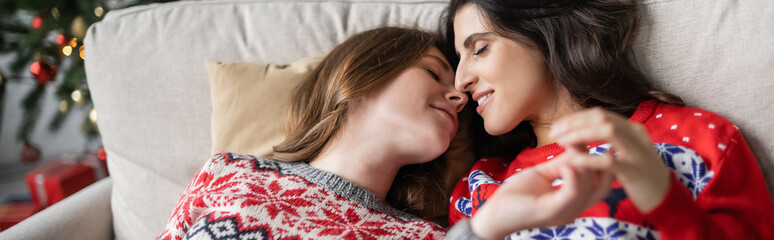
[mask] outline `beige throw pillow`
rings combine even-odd
[[[259,63],[222,63],[207,61],[206,66],[211,84],[212,119],[211,123],[212,139],[212,153],[231,152],[261,156],[271,152],[273,146],[278,144],[284,140],[285,109],[292,93],[295,89],[316,66],[322,61],[323,57],[312,57],[299,60],[288,65],[267,64]]]

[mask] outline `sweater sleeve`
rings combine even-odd
[[[463,219],[467,219],[476,214],[477,211],[495,191],[506,177],[508,172],[501,159],[497,158],[487,157],[478,160],[466,176],[459,181],[452,193],[449,212],[449,216],[450,226],[454,226],[459,221]]]
[[[449,208],[449,226],[454,226],[461,220],[469,218],[471,213],[472,209],[470,198],[470,193],[468,189],[466,178],[464,178],[459,180],[452,193],[451,196]]]
[[[660,205],[645,215],[646,219],[652,223],[660,233],[663,239],[733,239],[774,239],[774,205],[766,187],[764,178],[752,153],[738,130],[736,130],[717,165],[712,168],[715,174],[706,187],[694,200],[692,193],[682,185],[676,176],[672,174],[669,190]]]
[[[447,233],[444,239],[453,240],[475,240],[480,239],[472,231],[470,223],[468,219],[462,219],[455,224]]]

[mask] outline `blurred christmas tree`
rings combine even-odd
[[[138,0],[128,1],[110,0],[106,1],[84,0],[0,0],[0,56],[13,58],[9,65],[0,69],[0,116],[2,116],[2,108],[5,104],[5,87],[8,82],[27,82],[36,86],[27,93],[20,105],[23,110],[23,119],[16,135],[17,140],[23,142],[22,161],[33,162],[39,158],[40,152],[30,140],[30,135],[38,123],[42,101],[46,88],[50,86],[55,87],[58,104],[57,112],[47,125],[49,131],[56,132],[74,107],[91,109],[86,116],[82,116],[81,130],[90,140],[99,136],[96,121],[96,113],[93,109],[87,84],[83,61],[85,48],[83,42],[88,26],[101,20],[108,10],[155,2],[167,2],[171,0]],[[63,74],[61,83],[52,84],[58,74]]]

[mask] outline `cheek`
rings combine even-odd
[[[519,68],[518,66],[502,66],[502,69],[510,69],[510,71],[503,71],[497,76],[492,75],[490,83],[495,90],[495,97],[485,111],[483,117],[486,131],[491,135],[500,135],[508,132],[514,129],[519,124],[535,114],[546,93],[546,84],[541,77]]]
[[[411,112],[404,116],[402,124],[407,134],[414,138],[414,142],[408,144],[419,147],[429,154],[440,154],[447,149],[455,133],[454,129],[454,125],[448,118],[446,114],[429,107],[425,107]]]

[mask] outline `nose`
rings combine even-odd
[[[477,77],[469,72],[465,63],[463,60],[460,60],[457,70],[455,74],[455,82],[454,84],[456,89],[461,92],[470,92],[474,89],[471,88],[477,83]]]
[[[450,102],[455,109],[455,111],[459,113],[463,108],[467,102],[468,98],[467,95],[459,91],[455,90],[451,89],[453,90],[448,91],[445,96],[446,100]]]

